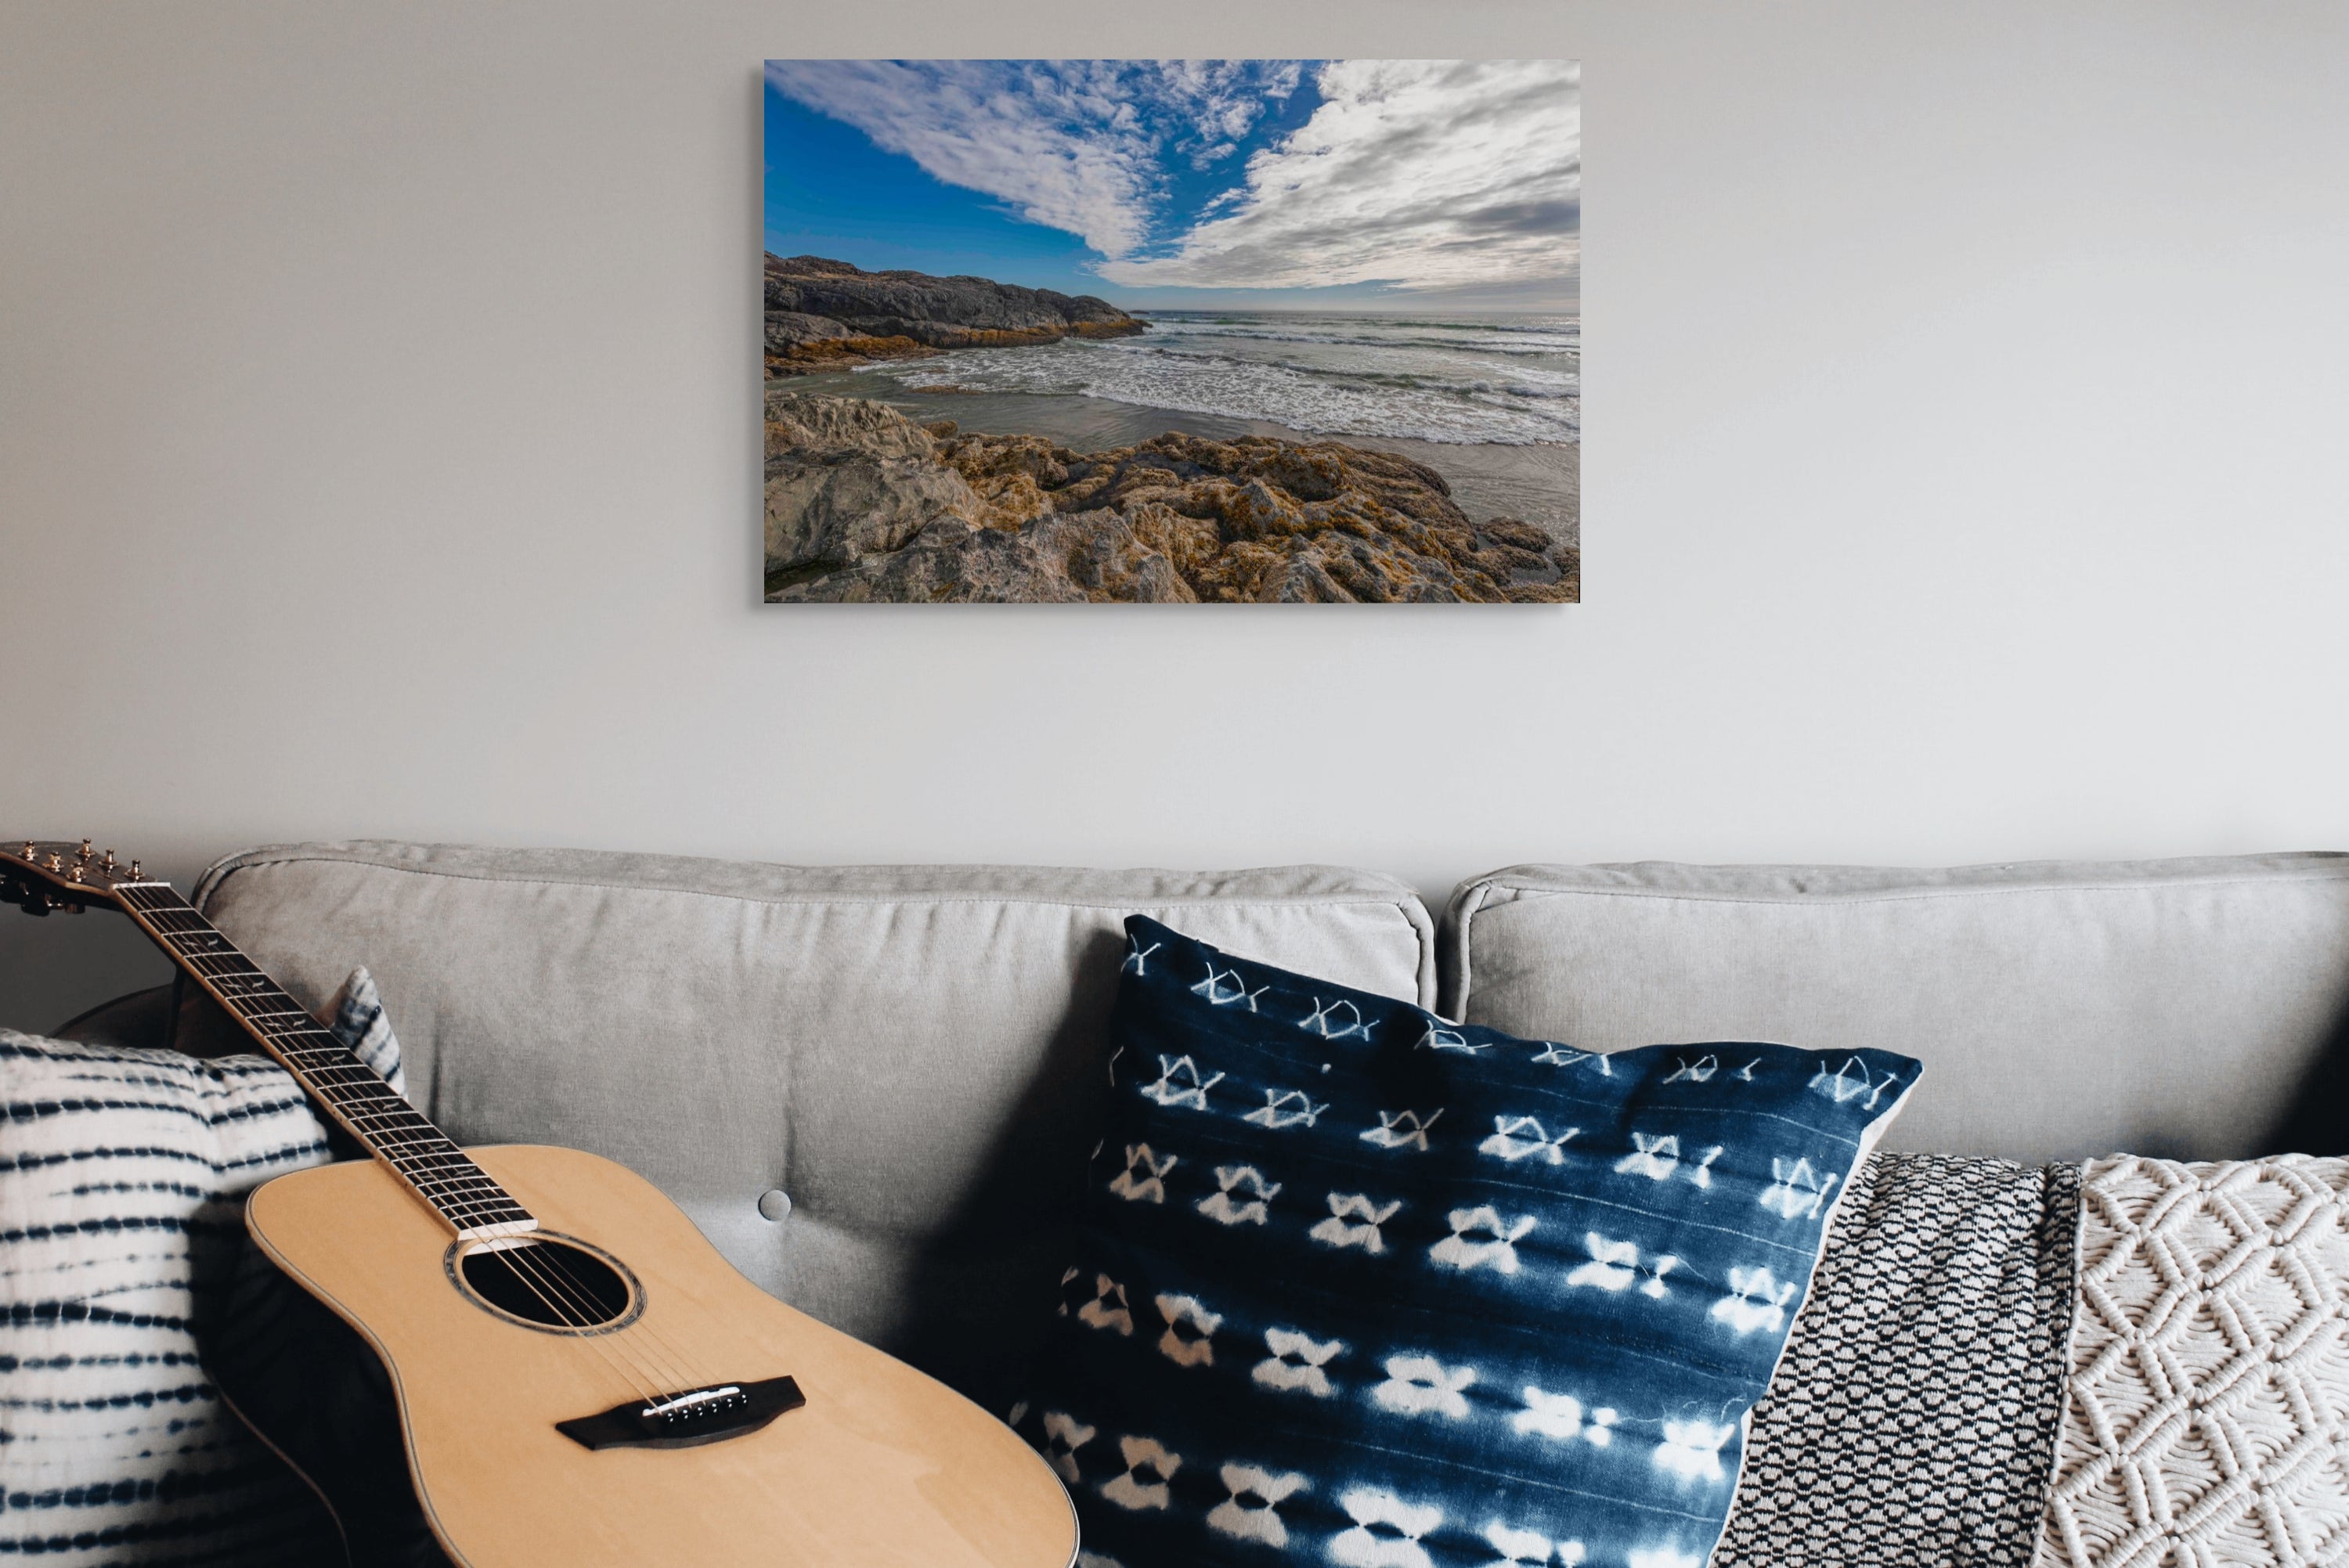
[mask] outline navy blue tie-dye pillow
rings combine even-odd
[[[1843,1184],[1920,1076],[1914,1059],[1873,1050],[1826,1056],[1774,1045],[1657,1046],[1603,1056],[1440,1020],[1415,1006],[1236,958],[1135,916],[1111,1027],[1112,1107],[1053,1339],[1013,1422],[1061,1470],[1081,1513],[1087,1568],[1327,1563],[1350,1568],[1550,1563],[1698,1568],[1719,1538],[1738,1474],[1744,1419],[1776,1365]]]

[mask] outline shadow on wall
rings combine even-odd
[[[68,1021],[119,995],[170,979],[171,965],[128,917],[98,908],[78,915],[31,916],[0,905],[0,1027],[54,1036]]]

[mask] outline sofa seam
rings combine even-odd
[[[2044,882],[1997,887],[1960,886],[1846,894],[1794,892],[1779,896],[1709,893],[1698,891],[1650,888],[1552,887],[1508,879],[1480,879],[1469,885],[1481,891],[1497,888],[1535,897],[1599,897],[1673,900],[1683,902],[1766,906],[1853,904],[1920,902],[1949,898],[2009,896],[2024,893],[2142,892],[2154,889],[2271,885],[2295,883],[2349,882],[2349,869],[2338,873],[2293,872],[2264,876],[2199,877],[2126,882]]]
[[[1456,1022],[1464,1022],[1467,999],[1472,992],[1470,928],[1477,913],[1483,909],[1491,883],[1480,881],[1463,885],[1447,903],[1443,922],[1450,930],[1438,939],[1452,949],[1452,974],[1448,995],[1439,995],[1439,1008]]]
[[[1081,901],[1068,898],[977,892],[889,894],[877,892],[764,895],[544,877],[504,877],[443,869],[387,864],[379,861],[315,854],[278,854],[248,859],[233,854],[210,867],[198,880],[191,902],[201,913],[208,911],[214,896],[237,872],[265,867],[310,863],[353,866],[403,874],[524,887],[573,887],[678,895],[771,907],[811,907],[834,903],[882,908],[890,904],[971,905],[1015,903],[1041,908],[1101,911],[1246,906],[1307,909],[1328,907],[1394,911],[1404,922],[1415,945],[1414,981],[1421,1007],[1433,1012],[1441,1005],[1440,937],[1433,914],[1417,894],[1184,895],[1154,899]]]
[[[1393,908],[1402,913],[1415,905],[1424,913],[1423,901],[1389,894],[1179,895],[1149,899],[1091,901],[1006,892],[888,893],[851,891],[768,895],[649,884],[635,884],[550,877],[510,877],[442,869],[384,864],[380,861],[317,855],[290,855],[221,863],[202,874],[194,892],[206,902],[236,872],[268,866],[309,863],[350,865],[398,873],[522,886],[601,888],[616,892],[658,892],[767,904],[864,903],[878,904],[903,903],[1019,903],[1074,909],[1111,909],[1177,904],[1219,905],[1243,903],[1303,907],[1320,904]]]

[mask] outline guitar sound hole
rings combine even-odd
[[[489,1306],[533,1325],[553,1329],[591,1329],[609,1325],[621,1317],[630,1306],[629,1284],[616,1269],[591,1253],[559,1241],[540,1241],[512,1247],[473,1249],[463,1253],[459,1265],[466,1287]]]

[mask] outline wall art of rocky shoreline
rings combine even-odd
[[[1110,450],[1081,454],[1039,436],[962,434],[950,419],[918,426],[884,403],[775,390],[766,396],[765,569],[769,602],[1261,602],[1566,603],[1578,600],[1578,551],[1537,527],[1506,517],[1472,524],[1438,473],[1412,459],[1330,441],[1293,442],[1256,435],[1224,440],[1172,433]]]
[[[1048,343],[1070,336],[1117,337],[1145,332],[1147,325],[1098,298],[1000,284],[975,276],[938,277],[910,271],[867,273],[849,263],[810,256],[781,258],[769,253],[764,263],[764,347],[767,376],[771,378],[882,360],[924,356],[949,349]]]

